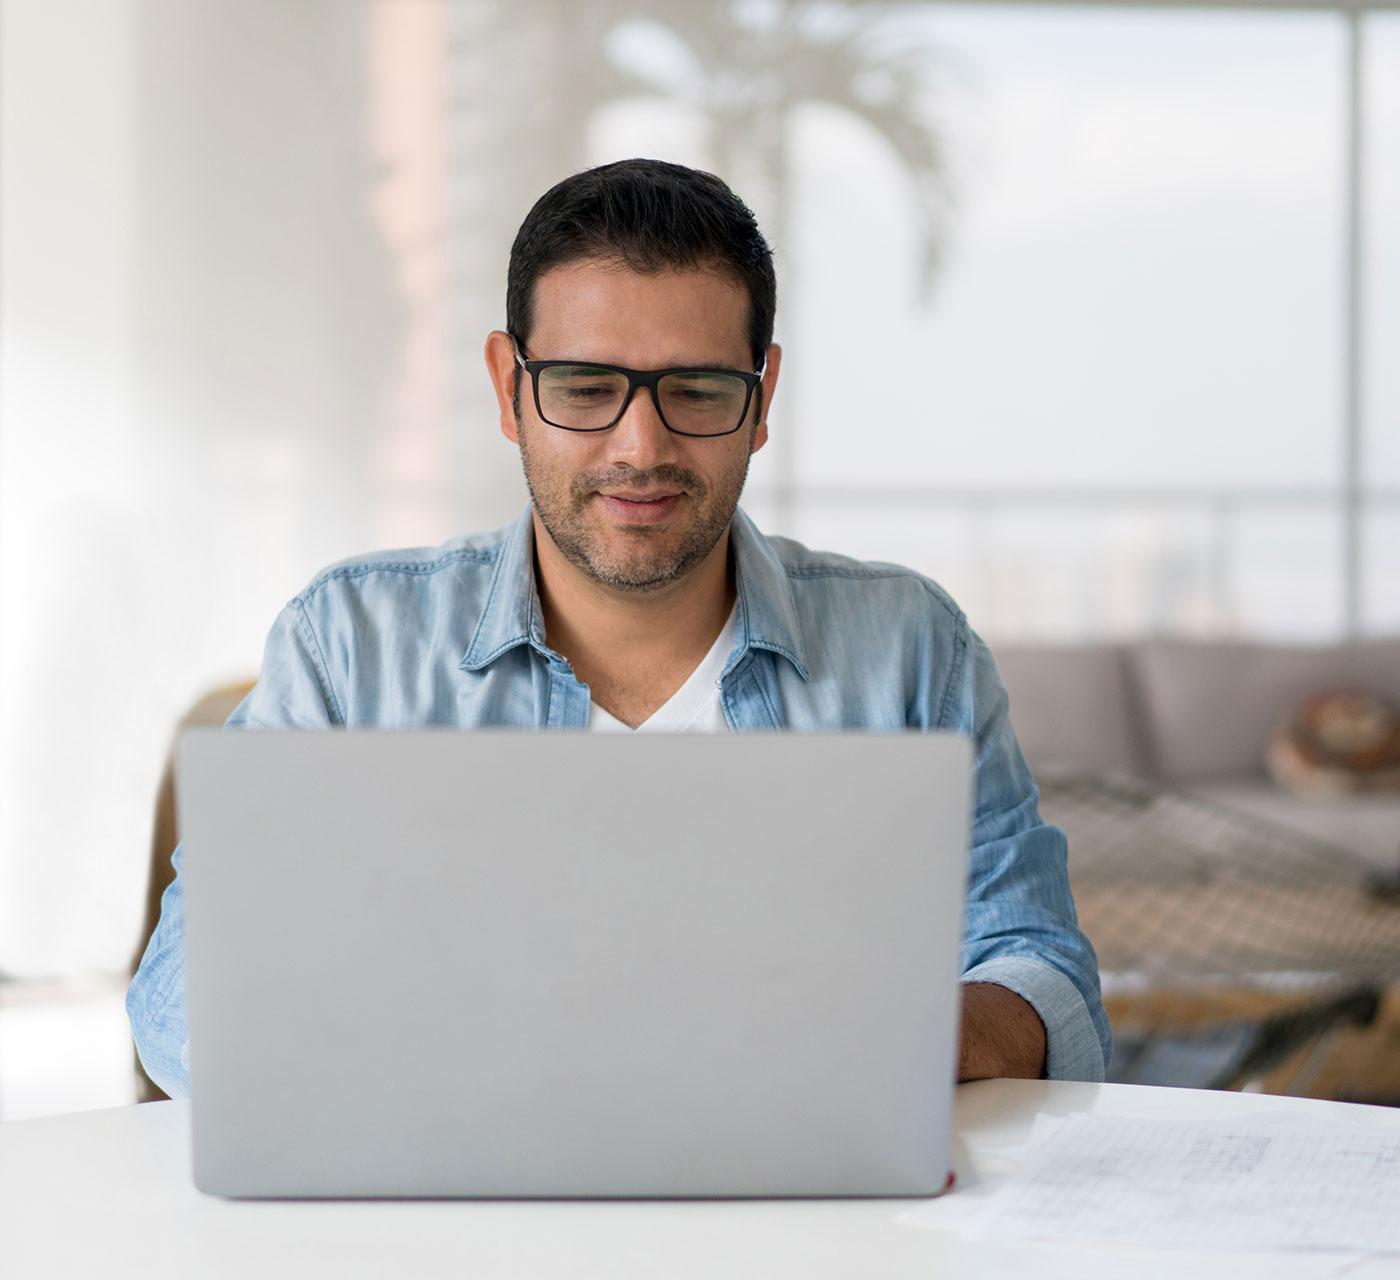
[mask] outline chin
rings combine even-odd
[[[620,590],[643,592],[659,589],[675,581],[681,574],[681,567],[674,556],[641,558],[624,556],[591,558],[586,569],[595,580]]]
[[[653,590],[674,581],[678,575],[676,566],[673,562],[661,563],[614,562],[595,566],[595,572],[600,580],[622,589],[641,591]]]

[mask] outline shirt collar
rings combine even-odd
[[[463,669],[478,670],[487,666],[507,651],[527,643],[547,658],[554,656],[545,643],[544,625],[534,578],[534,542],[531,504],[527,504],[522,515],[506,529],[485,605],[474,635],[460,663]]]
[[[805,680],[809,677],[793,593],[784,566],[770,544],[744,512],[737,508],[731,523],[731,539],[736,569],[736,610],[735,649],[730,667],[751,647],[769,650],[785,657]],[[482,669],[513,648],[527,643],[548,660],[557,656],[546,645],[543,621],[534,575],[534,537],[531,505],[527,504],[520,518],[506,529],[483,613],[459,666],[470,671]]]
[[[736,509],[731,525],[731,539],[736,569],[737,608],[735,662],[750,647],[765,649],[786,657],[805,681],[809,677],[801,631],[791,584],[785,567],[769,541],[741,509]]]

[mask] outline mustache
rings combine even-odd
[[[574,477],[571,483],[572,497],[581,503],[597,490],[629,487],[645,489],[655,487],[673,488],[696,497],[704,497],[709,488],[700,476],[690,469],[671,463],[666,463],[647,470],[640,470],[626,467],[584,472]]]

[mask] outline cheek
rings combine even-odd
[[[700,476],[706,484],[709,497],[723,499],[741,482],[746,470],[748,455],[746,434],[743,443],[717,451],[697,455],[693,453],[681,460],[681,464]]]
[[[525,421],[520,426],[520,439],[522,458],[532,477],[546,479],[556,487],[567,488],[574,477],[584,472],[599,469],[604,463],[598,442],[592,436],[562,431],[542,423]]]

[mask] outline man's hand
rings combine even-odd
[[[998,1077],[1041,1078],[1045,1074],[1047,1043],[1045,1027],[1031,1005],[1009,989],[994,984],[973,982],[963,984],[959,1065],[959,1081],[965,1081]]]

